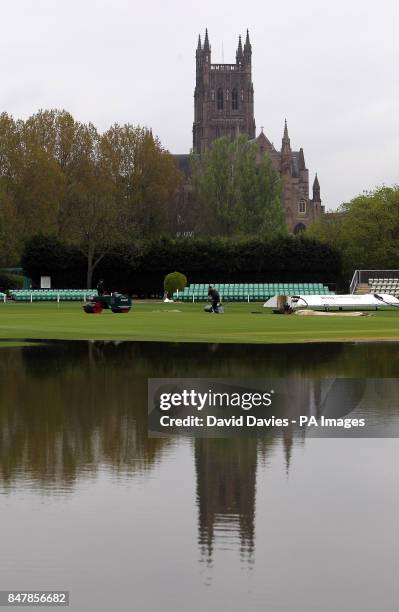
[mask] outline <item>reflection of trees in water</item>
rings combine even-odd
[[[220,345],[192,344],[54,342],[46,346],[0,349],[0,479],[9,484],[20,478],[31,479],[42,487],[71,485],[81,473],[92,474],[103,464],[118,472],[127,471],[132,474],[149,468],[159,460],[161,451],[169,442],[165,439],[147,439],[147,377],[222,377],[259,378],[289,375],[297,377],[350,376],[397,376],[399,371],[399,349],[397,344],[259,345]],[[257,452],[262,453],[258,441]]]
[[[118,473],[126,472],[131,474],[144,471],[158,461],[161,449],[170,443],[166,440],[147,439],[146,380],[135,374],[135,364],[125,360],[116,367],[115,359],[108,363],[102,351],[84,343],[71,343],[62,345],[35,348],[30,350],[26,348],[0,352],[0,477],[4,484],[10,484],[17,480],[28,480],[41,487],[63,487],[72,485],[80,475],[94,475],[100,466],[106,466]]]
[[[368,376],[399,376],[399,347],[395,344],[237,346],[233,345],[196,345],[182,344],[61,342],[47,345],[0,350],[0,481],[5,487],[25,481],[43,489],[73,487],[79,478],[86,475],[93,476],[103,465],[117,474],[132,475],[141,474],[161,461],[163,451],[171,440],[147,438],[147,377],[180,377],[260,378],[292,375],[297,378],[292,388],[302,389],[305,382],[301,377]],[[226,539],[239,539],[242,557],[251,563],[254,554],[257,469],[259,461],[267,464],[277,444],[283,443],[287,473],[291,460],[293,433],[284,429],[281,440],[268,431],[260,438],[196,439],[194,444],[199,540],[202,556],[210,562],[217,542],[228,546]],[[311,385],[315,406],[320,402],[323,381],[316,381]],[[384,382],[384,390],[395,403],[398,385]],[[375,398],[383,391],[375,384]]]
[[[156,377],[224,377],[259,378],[276,376],[331,377],[339,376],[356,377],[399,377],[399,343],[354,343],[350,344],[334,343],[281,344],[269,345],[254,344],[250,345],[225,344],[157,343],[146,342],[130,343],[116,343],[92,343],[98,359],[101,353],[102,358],[117,365],[122,364],[127,359],[134,361],[136,373]]]

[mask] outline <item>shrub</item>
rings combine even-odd
[[[187,283],[187,278],[184,274],[175,271],[165,276],[164,283],[164,288],[167,293],[171,295],[177,290],[182,291],[186,287]]]

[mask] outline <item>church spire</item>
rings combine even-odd
[[[287,119],[285,119],[284,132],[284,139],[287,140],[289,139],[288,134]]]
[[[243,58],[243,52],[241,36],[240,34],[239,38],[238,47],[236,55],[236,59],[237,63],[241,62]]]
[[[252,50],[249,36],[249,32],[247,28],[246,35],[246,43],[245,41],[244,51],[251,52],[251,50]]]
[[[284,133],[282,141],[282,145],[281,152],[286,154],[291,152],[290,140],[288,134],[287,120],[285,119]]]
[[[316,173],[313,185],[313,201],[316,202],[321,202],[320,191],[320,185],[318,179],[317,173]]]
[[[244,46],[244,57],[246,61],[246,62],[249,66],[251,63],[252,49],[249,37],[249,32],[247,28],[245,45]]]
[[[205,39],[204,40],[204,45],[203,50],[209,52],[210,50],[209,40],[208,35],[208,31],[206,27]]]
[[[198,42],[197,50],[200,51],[202,50],[201,36],[199,33]]]

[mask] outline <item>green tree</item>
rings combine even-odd
[[[13,198],[0,186],[0,267],[13,266],[18,262],[19,255],[18,242],[17,238],[18,234],[18,225]]]
[[[249,142],[243,135],[233,141],[226,138],[217,139],[201,158],[193,155],[192,160],[194,198],[198,209],[197,231],[221,236],[246,235],[255,235],[262,236],[285,232],[285,218],[281,203],[282,182],[277,172],[273,168],[270,156],[260,155],[257,144]]]
[[[103,135],[101,143],[102,153],[110,168],[115,182],[118,205],[124,212],[125,226],[127,237],[137,236],[144,237],[151,237],[160,233],[168,233],[173,222],[174,203],[177,198],[177,193],[182,181],[182,177],[174,159],[161,145],[159,139],[154,137],[151,131],[145,128],[128,124],[122,126],[115,124]]]
[[[40,147],[25,134],[23,140],[24,145],[20,160],[19,173],[14,186],[14,193],[20,237],[24,240],[37,232],[53,233],[58,231],[58,220],[65,193],[65,177],[59,165],[45,150]]]
[[[62,170],[67,174],[69,170],[73,166],[79,151],[79,136],[82,132],[83,125],[75,121],[72,115],[64,110],[50,109],[52,110],[40,110],[25,121],[25,130],[31,139],[53,159],[57,162]]]
[[[6,235],[7,245],[7,258],[16,264],[24,241],[31,235],[40,231],[49,233],[57,230],[57,221],[60,208],[63,200],[65,183],[63,174],[58,164],[48,152],[40,146],[23,121],[15,121],[4,112],[0,117],[0,212],[2,231]]]
[[[164,283],[164,288],[167,293],[171,295],[177,290],[182,291],[186,287],[187,283],[187,277],[183,274],[175,271],[165,276]]]
[[[278,174],[273,168],[272,161],[269,155],[262,155],[258,168],[257,176],[258,180],[258,211],[262,219],[261,232],[264,236],[273,236],[286,233],[286,217],[281,203],[282,187],[282,182]]]
[[[86,257],[87,265],[87,274],[86,278],[87,288],[91,288],[94,270],[117,239],[121,237],[123,226],[122,211],[118,206],[116,199],[116,190],[108,160],[104,158],[101,145],[101,137],[93,125],[90,124],[84,128],[83,139],[84,143],[74,166],[70,173],[65,208],[65,217],[63,233],[66,240],[76,245]]]
[[[344,272],[348,275],[352,274],[354,269],[374,269],[399,268],[399,186],[389,187],[382,186],[358,196],[347,203],[342,204],[337,212],[324,215],[309,228],[307,234],[324,242],[339,250],[342,255]]]

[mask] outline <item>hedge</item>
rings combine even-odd
[[[303,281],[335,284],[340,279],[342,266],[339,253],[329,246],[315,240],[300,235],[280,237],[266,242],[258,239],[235,240],[219,239],[191,239],[177,240],[162,238],[152,241],[141,241],[130,244],[119,244],[107,253],[95,270],[93,282],[103,277],[107,290],[117,290],[141,296],[162,295],[164,275],[176,269],[187,275],[188,283]],[[31,278],[34,286],[39,286],[41,274],[51,276],[53,286],[59,288],[83,288],[86,276],[86,259],[76,247],[64,244],[55,238],[41,235],[33,238],[26,244],[22,260],[22,264],[25,274]]]
[[[4,292],[8,291],[12,289],[22,289],[24,282],[24,277],[16,274],[7,273],[0,271],[0,292]]]

